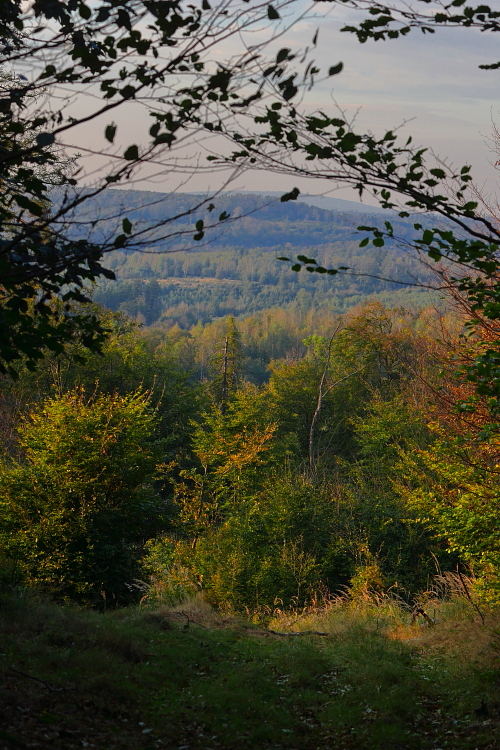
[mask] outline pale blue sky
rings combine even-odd
[[[354,35],[339,32],[346,22],[361,20],[363,14],[325,2],[315,5],[315,16],[300,22],[278,46],[303,47],[311,40],[316,28],[321,27],[315,57],[323,69],[341,60],[344,64],[344,72],[311,91],[305,103],[306,107],[334,111],[333,99],[351,115],[358,111],[358,129],[369,129],[378,135],[409,120],[401,132],[406,136],[411,134],[417,143],[431,147],[442,157],[447,157],[456,165],[471,163],[477,184],[493,193],[498,174],[490,163],[496,161],[485,142],[491,133],[493,119],[500,123],[500,103],[498,99],[500,71],[481,71],[478,64],[500,61],[500,35],[483,34],[471,29],[445,29],[432,35],[424,35],[417,30],[401,40],[360,45]],[[248,173],[238,178],[231,188],[245,190],[288,190],[291,185],[291,178],[259,173]],[[120,141],[125,144],[138,141],[137,133],[150,121],[143,110],[133,111],[133,104],[127,105],[118,119]],[[181,189],[195,191],[217,188],[220,183],[220,176],[199,174],[182,185]],[[129,186],[162,191],[178,187],[179,179],[158,176],[152,181],[137,182]],[[99,122],[74,137],[73,143],[85,144],[102,138],[105,122]],[[331,185],[313,181],[295,182],[302,191],[319,194],[331,189]],[[341,198],[356,199],[353,192],[345,188],[331,194]],[[201,144],[198,159],[207,165]],[[294,10],[305,6],[298,0]]]

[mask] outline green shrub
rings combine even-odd
[[[161,457],[161,444],[154,440],[156,416],[149,407],[147,394],[137,392],[124,396],[99,395],[87,400],[82,391],[77,390],[49,401],[25,420],[20,430],[20,446],[24,454],[23,461],[11,461],[0,466],[0,542],[4,554],[18,563],[27,584],[48,590],[62,597],[95,601],[100,597],[117,601],[128,598],[127,584],[136,577],[144,543],[162,528],[162,502],[154,486]]]

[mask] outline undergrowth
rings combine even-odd
[[[500,723],[499,614],[491,610],[478,612],[465,593],[433,591],[419,605],[429,618],[417,614],[395,596],[369,594],[353,598],[349,593],[300,612],[275,612],[267,627],[216,612],[199,597],[174,607],[151,609],[130,608],[104,613],[57,606],[18,589],[3,597],[0,613],[1,748],[42,747],[69,750],[81,747],[147,749],[166,747],[178,750],[259,749],[280,750],[397,748],[496,748]]]

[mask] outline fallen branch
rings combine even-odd
[[[24,677],[38,682],[42,684],[49,690],[53,692],[58,692],[73,689],[71,688],[67,688],[55,686],[42,679],[21,671],[12,666],[8,669],[16,674]]]
[[[420,607],[416,607],[412,614],[412,625],[417,621],[418,616],[422,616],[429,626],[430,625],[434,624],[434,620],[425,612],[425,610]]]
[[[268,633],[279,636],[286,637],[292,637],[310,635],[314,635],[323,637],[327,637],[331,634],[324,632],[311,630],[295,632],[283,632],[271,630],[267,630]]]
[[[191,619],[187,613],[183,611],[178,611],[180,612],[174,612],[173,615],[178,615],[182,616],[186,618],[186,622],[183,626],[182,630],[188,630],[191,624],[201,627],[205,629],[209,629],[201,623]]]

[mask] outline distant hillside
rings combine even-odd
[[[378,216],[383,215],[387,217],[389,212],[377,206],[372,206],[368,204],[325,196],[317,196],[305,194],[299,196],[298,201],[327,210],[334,211],[375,215]]]
[[[330,211],[378,215],[382,214],[387,217],[388,212],[378,206],[373,206],[359,202],[346,200],[328,196],[304,194],[300,194],[297,200],[297,202],[321,208]],[[256,195],[270,195],[280,197],[283,193],[274,191],[270,193],[255,191]]]
[[[185,193],[167,194],[145,191],[120,190],[114,189],[84,202],[74,216],[73,233],[85,235],[97,240],[121,230],[122,219],[126,215],[132,223],[135,231],[141,231],[141,249],[186,249],[196,244],[193,240],[196,222],[201,219],[208,225],[215,223],[215,227],[206,233],[203,243],[212,246],[234,245],[239,247],[270,246],[294,241],[299,246],[315,245],[334,240],[354,239],[358,224],[372,224],[377,209],[367,206],[364,213],[362,204],[334,199],[304,196],[302,201],[279,202],[281,193],[266,195],[258,193],[239,194],[225,193],[194,211],[192,207],[203,200],[204,196]],[[399,233],[406,237],[411,233],[411,224],[391,215],[398,227]],[[177,233],[187,231],[186,238],[177,237],[167,242],[160,238],[173,231]],[[350,209],[330,208],[330,203],[336,200]],[[218,223],[217,218],[222,212],[229,215],[227,222]],[[328,208],[310,204],[323,201]]]
[[[429,280],[429,272],[414,258],[395,245],[379,249],[371,247],[358,248],[362,235],[356,229],[361,224],[374,224],[379,217],[354,211],[329,210],[304,202],[281,203],[273,196],[250,194],[225,194],[218,198],[215,213],[228,212],[231,218],[230,222],[211,232],[198,244],[191,239],[195,221],[209,216],[206,209],[172,223],[175,228],[189,230],[188,238],[173,244],[152,241],[136,251],[117,251],[108,256],[108,264],[117,274],[118,282],[103,282],[95,292],[95,300],[115,310],[121,310],[150,324],[162,321],[186,327],[228,314],[243,315],[276,306],[300,305],[307,308],[318,308],[324,305],[341,312],[375,294],[388,304],[427,305],[430,293],[412,287],[416,280]],[[168,220],[192,205],[194,195],[180,194],[170,196],[142,191],[112,190],[84,210],[101,219],[97,232],[102,233],[114,231],[114,225],[126,215],[137,228]],[[277,256],[293,257],[304,253],[328,267],[348,266],[349,270],[334,277],[292,272],[289,264],[278,261]],[[392,218],[398,237],[408,240],[412,235],[412,222]]]

